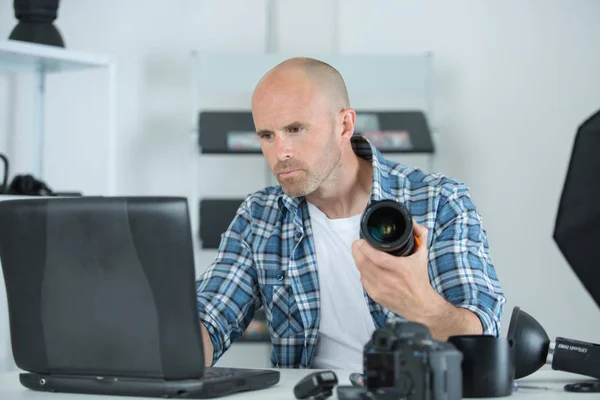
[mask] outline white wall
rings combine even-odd
[[[552,336],[559,335],[600,342],[600,312],[560,255],[551,238],[556,209],[576,126],[600,106],[600,58],[596,40],[600,35],[600,2],[593,0],[506,0],[502,1],[476,0],[378,1],[339,0],[338,6],[332,1],[280,1],[276,2],[276,51],[317,53],[326,51],[388,53],[432,50],[435,58],[435,126],[439,127],[440,141],[437,169],[469,184],[488,231],[493,259],[508,299],[503,328],[505,333],[513,306],[518,305],[536,317]],[[137,0],[62,0],[58,24],[69,49],[115,54],[118,59],[119,190],[124,194],[189,194],[193,176],[190,166],[195,158],[189,140],[190,122],[189,50],[262,52],[266,49],[265,1]],[[103,190],[83,175],[100,176],[96,167],[102,163],[102,120],[94,113],[104,105],[102,74],[54,77],[49,95],[51,134],[64,138],[48,145],[48,181],[67,189]],[[265,172],[259,157],[202,160],[202,169],[222,168],[220,178],[203,181],[203,195],[239,193],[262,186]],[[15,138],[26,133],[27,93],[17,91],[19,100],[9,154],[20,157],[18,168],[27,170],[25,149]],[[12,1],[0,0],[0,38],[7,37],[13,26]],[[237,168],[256,171],[256,181],[233,181]],[[85,153],[81,142],[67,142],[87,135],[93,143]],[[9,119],[0,120],[0,147]],[[214,253],[200,254],[199,265],[206,265]],[[69,150],[67,166],[57,144]],[[27,78],[18,78],[18,87],[28,87]]]

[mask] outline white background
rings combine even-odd
[[[600,22],[600,0],[428,0],[424,1],[276,0],[273,50],[289,53],[394,53],[432,51],[434,55],[435,95],[433,122],[441,136],[435,170],[466,182],[484,219],[495,264],[508,301],[505,309],[503,331],[505,335],[513,306],[521,306],[538,320],[553,338],[558,335],[600,343],[600,311],[563,259],[551,237],[558,201],[577,125],[600,107]],[[190,50],[264,53],[267,48],[266,2],[255,0],[62,0],[56,24],[70,49],[114,55],[118,63],[118,194],[189,195],[194,176],[191,166],[197,160],[189,136],[192,129],[190,85]],[[46,180],[57,190],[82,190],[88,194],[104,190],[107,75],[100,70],[51,77],[48,81],[48,139],[46,149]],[[28,171],[33,87],[31,78],[0,75],[0,150],[9,154],[14,163],[12,174]],[[204,195],[236,195],[263,187],[266,178],[261,157],[216,157],[202,162]],[[11,0],[0,0],[0,38],[7,38],[15,23]],[[199,272],[210,262],[213,252],[198,254]]]

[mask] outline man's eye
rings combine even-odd
[[[259,134],[260,139],[266,139],[268,140],[272,138],[273,136],[273,134],[269,133],[265,133],[260,135]]]
[[[295,127],[290,127],[289,130],[291,133],[297,133],[301,131],[302,127],[300,126],[293,126]]]

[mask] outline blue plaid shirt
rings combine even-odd
[[[307,204],[304,199],[287,197],[278,185],[248,195],[222,238],[215,261],[197,281],[198,313],[209,333],[214,348],[213,363],[243,334],[258,308],[264,307],[273,347],[271,361],[273,367],[310,368],[319,332],[320,296],[315,247]],[[490,257],[486,233],[482,226],[482,220],[470,198],[468,189],[464,184],[439,175],[426,174],[419,170],[386,160],[365,138],[357,135],[352,138],[353,149],[357,155],[371,161],[373,166],[373,183],[371,201],[383,199],[396,199],[406,205],[416,222],[429,229],[429,275],[432,287],[453,305],[471,310],[480,318],[485,334],[498,335],[505,299]],[[376,327],[381,327],[390,319],[403,318],[373,301],[365,291],[364,295]]]

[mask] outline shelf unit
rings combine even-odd
[[[108,74],[108,131],[106,137],[108,150],[106,156],[107,168],[106,195],[114,195],[117,189],[116,172],[116,62],[111,56],[75,51],[59,47],[9,40],[0,42],[0,72],[11,73],[26,73],[35,75],[35,101],[33,113],[34,129],[32,136],[35,144],[33,148],[33,159],[35,163],[32,167],[32,173],[39,179],[44,179],[44,146],[45,134],[44,113],[45,109],[46,75],[51,74],[101,68],[106,70]]]

